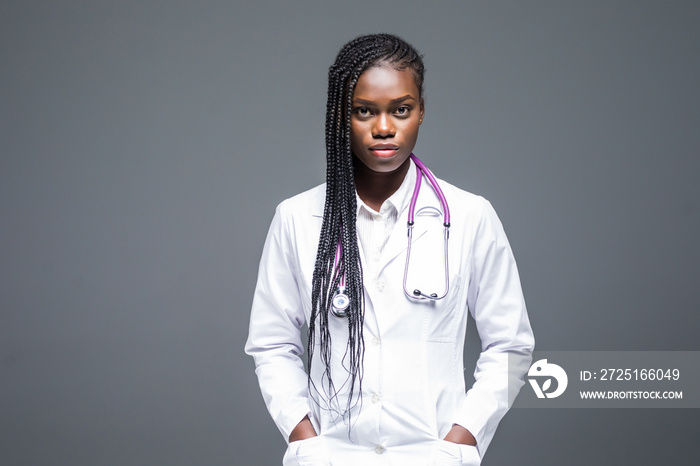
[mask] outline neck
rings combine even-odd
[[[353,157],[354,163],[354,176],[356,189],[359,196],[368,206],[377,211],[379,211],[383,203],[393,194],[398,190],[404,180],[410,166],[410,159],[406,159],[404,163],[395,170],[391,172],[377,172],[371,170],[361,162],[357,158]]]

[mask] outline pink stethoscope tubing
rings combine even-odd
[[[449,290],[449,273],[448,250],[450,219],[449,205],[437,181],[431,172],[414,154],[410,154],[410,158],[415,163],[417,175],[413,192],[409,206],[407,224],[407,233],[408,241],[403,281],[404,292],[407,297],[414,300],[425,300],[436,301],[444,298]],[[413,227],[415,222],[415,210],[423,176],[427,178],[439,199],[443,212],[444,242],[444,276],[445,287],[442,294],[433,293],[427,294],[418,289],[409,292],[406,287],[411,253]],[[338,317],[343,317],[347,316],[350,301],[345,292],[345,274],[340,277],[339,284],[331,304],[331,312]],[[334,263],[334,269],[337,270],[342,252],[342,246],[339,238]]]

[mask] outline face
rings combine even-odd
[[[411,70],[396,70],[390,64],[379,67],[373,67],[366,70],[360,75],[355,88],[352,101],[351,132],[351,149],[356,158],[372,171],[381,172],[391,172],[397,170],[404,163],[411,153],[416,143],[418,132],[424,113],[423,104],[419,95],[419,90]]]

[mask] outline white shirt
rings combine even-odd
[[[397,222],[399,210],[403,205],[408,205],[416,179],[415,164],[411,166],[401,185],[382,205],[378,213],[366,204],[357,194],[357,218],[356,227],[363,263],[363,270],[366,276],[376,279],[378,267],[381,261],[381,256]]]
[[[380,254],[380,261],[364,273],[365,303],[364,339],[365,345],[361,399],[352,412],[352,430],[338,414],[347,403],[347,390],[341,389],[334,400],[309,391],[306,373],[300,356],[303,352],[301,327],[311,316],[311,282],[323,213],[325,184],[282,202],[276,210],[263,251],[252,309],[246,352],[254,357],[261,390],[269,411],[285,440],[302,418],[308,414],[320,438],[291,443],[283,464],[386,465],[477,464],[489,445],[499,421],[512,403],[530,363],[534,340],[522,295],[516,265],[502,226],[489,202],[439,180],[452,214],[449,247],[450,289],[445,299],[435,302],[415,301],[404,296],[403,281],[407,240],[405,225],[410,196],[398,196],[397,219]],[[428,182],[424,182],[418,199],[407,288],[440,292],[444,287],[443,218],[423,206],[441,207]],[[475,372],[476,382],[467,393],[463,373],[463,349],[468,312],[473,315],[483,346]],[[347,320],[333,317],[328,320],[332,336],[332,368],[336,387],[342,385],[343,358],[347,341]],[[477,439],[477,448],[440,441],[455,423],[467,428]],[[313,359],[311,380],[322,391],[323,362]],[[407,180],[406,190],[412,193],[415,177]],[[363,252],[366,260],[373,254]]]

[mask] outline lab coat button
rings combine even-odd
[[[381,402],[381,398],[378,394],[374,394],[372,397],[372,401],[375,405],[376,404]]]
[[[381,445],[377,445],[374,450],[377,454],[381,454],[385,452],[386,449],[382,446]]]
[[[383,292],[383,291],[385,287],[385,283],[382,281],[377,281],[376,285],[377,289],[379,292]]]
[[[379,338],[375,337],[371,340],[371,342],[372,346],[376,347],[380,346],[381,342]]]

